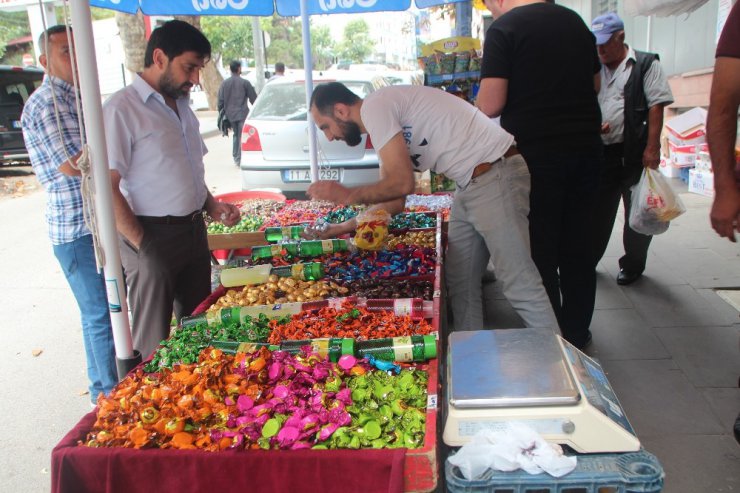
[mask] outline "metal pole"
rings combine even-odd
[[[300,7],[302,26],[302,35],[304,59],[305,84],[306,92],[306,108],[310,110],[310,101],[313,90],[312,69],[313,62],[312,61],[309,18],[307,11],[307,0],[300,0]],[[309,144],[310,171],[312,183],[319,180],[317,152],[317,132],[316,127],[309,111],[307,117]]]
[[[259,22],[259,20],[256,16],[252,18],[253,44],[255,60],[256,80],[257,87],[255,88],[258,93],[261,91],[265,84],[265,74],[264,76],[265,69],[264,52],[262,31]]]
[[[133,349],[128,317],[128,309],[118,243],[118,236],[112,204],[111,186],[102,113],[102,109],[90,8],[88,2],[80,1],[70,2],[77,60],[85,60],[78,67],[82,104],[85,121],[85,130],[90,149],[91,170],[95,192],[95,210],[98,221],[98,233],[105,256],[104,269],[117,363],[119,378],[123,378],[128,371],[141,361],[141,355]]]

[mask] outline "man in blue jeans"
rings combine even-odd
[[[74,83],[69,40],[64,26],[53,26],[41,35],[38,44],[42,52],[39,61],[47,73],[43,83],[27,100],[21,119],[23,133],[34,171],[47,192],[46,220],[53,249],[80,308],[91,401],[95,403],[100,393],[108,394],[118,381],[116,368],[114,346],[104,279],[97,267],[91,233],[85,225],[83,213],[80,172],[74,167],[81,154],[81,134],[75,100],[76,90]]]

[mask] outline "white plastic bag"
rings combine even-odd
[[[685,207],[681,200],[660,172],[649,168],[645,168],[639,182],[630,189],[632,193],[629,220],[629,225],[633,230],[646,235],[655,235],[663,233],[668,229],[669,222],[685,212]]]

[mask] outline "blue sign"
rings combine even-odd
[[[347,13],[357,13],[390,11],[406,11],[410,6],[410,0],[307,0],[307,15],[313,15]],[[278,14],[282,16],[301,16],[299,0],[276,0]]]

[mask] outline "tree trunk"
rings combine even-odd
[[[144,56],[147,42],[145,34],[145,27],[143,18],[143,14],[139,12],[135,15],[118,12],[116,12],[115,16],[123,47],[125,59],[125,66],[130,72],[135,73],[141,72],[144,67]]]
[[[217,109],[217,101],[218,91],[223,80],[223,78],[217,68],[217,64],[220,58],[213,57],[208,60],[201,72],[200,79],[200,83],[203,89],[206,93],[210,111]],[[175,16],[175,18],[189,23],[200,30],[200,20],[198,16]]]

